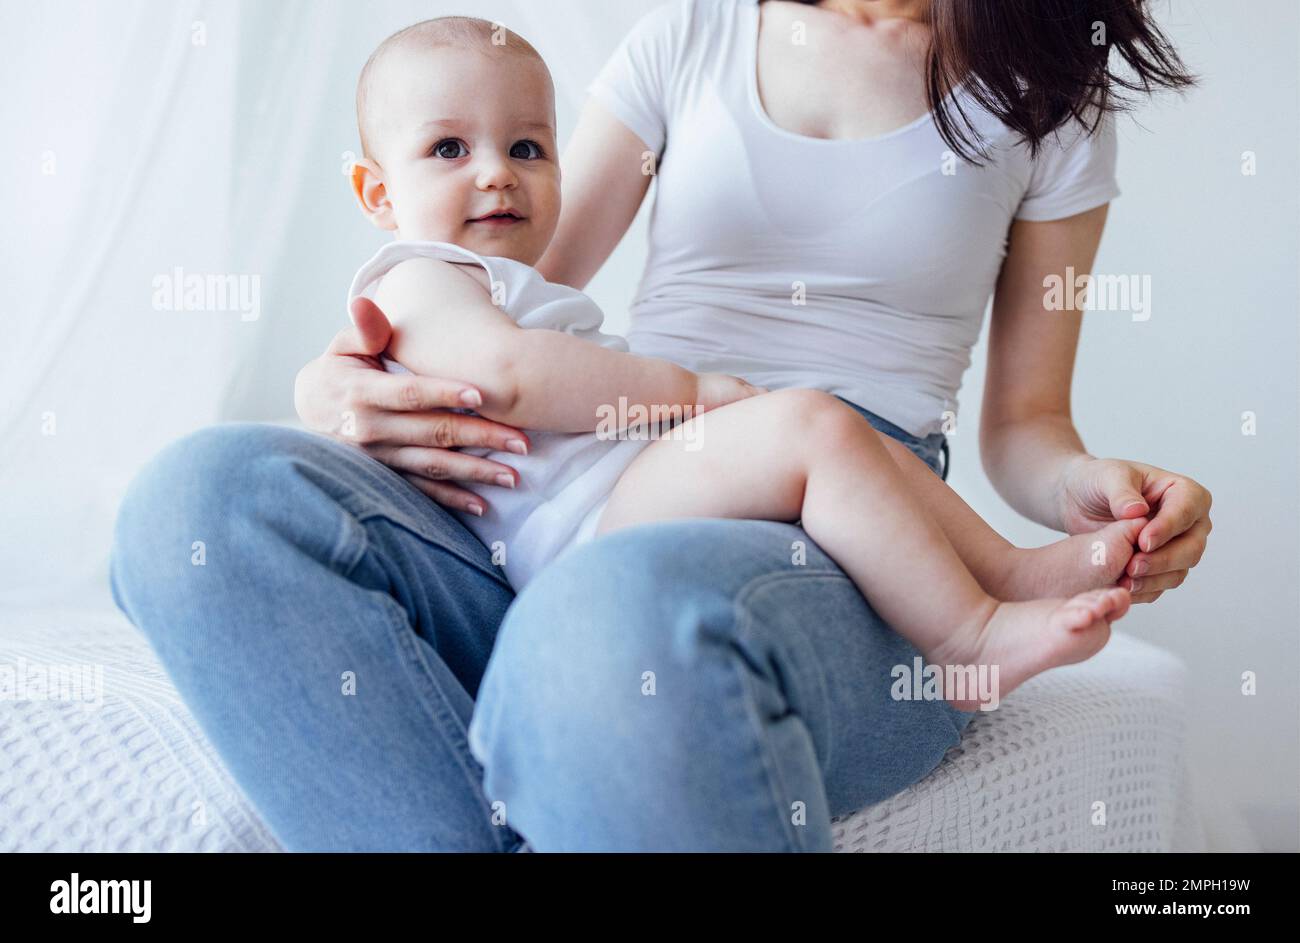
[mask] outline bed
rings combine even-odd
[[[833,822],[836,851],[1018,851],[1149,852],[1206,850],[1207,838],[1187,773],[1183,664],[1171,654],[1118,631],[1104,651],[1089,662],[1043,674],[1020,687],[997,711],[975,716],[961,742],[928,777],[896,796]],[[223,766],[158,663],[146,639],[112,606],[0,608],[0,666],[10,666],[8,692],[0,702],[0,851],[279,851],[280,846]],[[12,681],[20,667],[92,665],[103,687],[88,683],[78,696],[58,700],[15,690]]]

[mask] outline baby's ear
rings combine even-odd
[[[397,228],[392,206],[388,198],[382,170],[376,162],[368,158],[360,158],[353,164],[351,176],[351,185],[362,212],[376,227],[391,231]]]

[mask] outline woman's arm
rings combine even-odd
[[[649,189],[654,163],[653,154],[641,139],[593,99],[588,99],[562,158],[562,210],[555,237],[536,267],[548,281],[564,284],[582,290],[606,260],[630,227]]]
[[[997,492],[1022,515],[1055,530],[1066,530],[1060,514],[1058,488],[1062,473],[1069,464],[1089,457],[1072,421],[1071,387],[1082,313],[1074,310],[1045,311],[1043,279],[1050,273],[1091,272],[1109,206],[1105,205],[1069,218],[1045,222],[1014,221],[1009,236],[1009,246],[995,290],[979,440],[983,466]]]
[[[983,464],[996,490],[1020,513],[1051,528],[1073,534],[1091,532],[1111,522],[1154,514],[1138,535],[1136,552],[1118,583],[1132,591],[1134,602],[1154,602],[1165,590],[1179,586],[1202,557],[1212,525],[1209,516],[1211,493],[1191,478],[1136,461],[1093,457],[1084,448],[1071,417],[1070,391],[1082,313],[1076,310],[1045,310],[1043,278],[1052,273],[1064,278],[1068,266],[1076,272],[1090,272],[1108,209],[1104,206],[1068,218],[1046,222],[1015,221],[994,300],[980,441]]]

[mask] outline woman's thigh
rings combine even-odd
[[[115,536],[111,584],[119,606],[147,636],[188,707],[280,842],[291,850],[507,850],[519,840],[496,823],[481,790],[481,772],[466,748],[466,726],[496,632],[513,593],[481,544],[462,525],[401,478],[359,451],[312,434],[258,423],[208,428],[168,447],[136,478],[121,508]]]
[[[471,747],[485,767],[485,791],[509,810],[510,823],[538,849],[825,850],[830,847],[830,818],[883,799],[924,777],[957,741],[969,717],[941,701],[901,701],[891,696],[893,668],[912,665],[918,652],[882,622],[846,575],[793,524],[754,521],[680,520],[633,526],[574,548],[537,576],[519,597],[503,625],[470,727]]]

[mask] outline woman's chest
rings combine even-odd
[[[657,184],[650,239],[660,261],[669,260],[677,271],[725,270],[788,281],[803,273],[811,291],[817,278],[851,282],[903,307],[948,306],[954,295],[986,298],[1003,258],[1008,227],[1025,185],[1016,172],[995,162],[981,168],[956,161],[930,121],[870,142],[820,141],[778,133],[753,115],[747,103],[703,85],[687,110],[675,116]]]
[[[762,3],[755,14],[762,19],[756,40],[756,85],[763,112],[776,126],[789,132],[819,139],[862,139],[882,135],[912,123],[928,111],[924,81],[926,34],[924,28],[899,24],[864,26],[844,16],[793,3]]]

